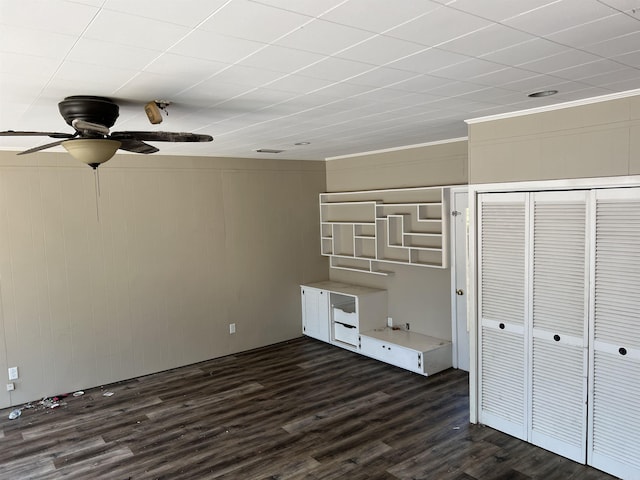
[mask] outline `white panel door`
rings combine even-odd
[[[468,191],[464,191],[457,191],[452,194],[452,204],[454,217],[451,223],[452,243],[452,293],[452,320],[453,355],[454,367],[467,371],[470,369],[470,339],[467,309],[468,281],[467,275],[468,257],[468,222],[469,218],[468,205]]]
[[[527,241],[528,231],[527,194],[521,193],[479,194],[478,203],[478,233],[479,277],[478,300],[480,332],[479,345],[479,416],[480,422],[522,439],[527,439],[527,393],[526,382],[527,374],[525,326],[527,279]]]
[[[591,258],[595,268],[592,277],[592,325],[590,334],[593,347],[590,354],[590,372],[588,452],[588,463],[622,478],[631,479],[640,479],[640,189],[634,188],[595,191],[595,248]]]
[[[586,461],[586,441],[588,354],[588,238],[587,205],[588,193],[584,191],[568,192],[532,192],[530,199],[533,229],[531,235],[532,250],[530,269],[532,276],[529,307],[530,317],[530,392],[529,440],[534,444],[582,463]]]

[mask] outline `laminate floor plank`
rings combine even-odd
[[[283,425],[284,430],[290,433],[295,433],[307,430],[314,430],[333,423],[342,423],[357,417],[362,409],[369,409],[383,402],[388,401],[389,395],[379,392],[350,400],[342,401],[328,409],[317,411],[312,415],[303,417],[299,419]]]
[[[12,409],[0,411],[0,478],[10,480],[214,480],[388,480],[423,479],[446,480],[612,480],[607,474],[576,463],[486,427],[469,424],[468,374],[452,369],[430,377],[424,377],[315,340],[304,337],[287,342],[88,390],[81,397],[65,396],[66,405],[50,410],[35,403],[16,420],[6,418]]]

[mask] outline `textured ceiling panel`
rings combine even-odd
[[[57,102],[70,95],[92,94],[109,97],[121,103],[121,114],[114,129],[188,131],[213,135],[212,143],[160,145],[163,154],[258,157],[257,148],[285,150],[272,158],[316,159],[465,136],[465,119],[640,89],[640,0],[263,0],[73,0],[0,0],[0,130],[27,130],[70,131],[57,110]],[[161,125],[150,125],[142,106],[153,99],[173,101]],[[0,149],[23,150],[48,141],[36,137],[0,138]],[[544,89],[559,89],[556,96],[532,100],[527,94]]]

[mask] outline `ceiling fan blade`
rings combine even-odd
[[[139,140],[134,139],[122,138],[115,138],[111,137],[112,139],[120,141],[121,143],[120,149],[136,153],[147,154],[155,153],[159,151],[159,149],[151,145],[145,143]]]
[[[62,140],[61,140],[47,144],[41,145],[21,152],[16,155],[21,155],[28,154],[36,152],[57,146],[62,144],[66,139]]]
[[[113,132],[110,136],[114,139],[120,140],[125,139],[133,139],[143,141],[181,142],[209,142],[213,140],[213,136],[183,132],[139,131],[124,131],[122,132]]]
[[[23,131],[16,131],[11,130],[0,132],[0,136],[47,136],[53,138],[58,138],[67,139],[75,137],[77,133],[72,134],[68,133],[58,132],[45,132]]]

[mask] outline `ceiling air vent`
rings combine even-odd
[[[256,152],[261,153],[265,153],[276,154],[281,153],[285,150],[272,149],[262,148],[257,150],[256,151]]]
[[[542,91],[538,91],[530,94],[527,96],[533,98],[537,98],[544,97],[554,95],[558,93],[558,90],[544,90]]]

